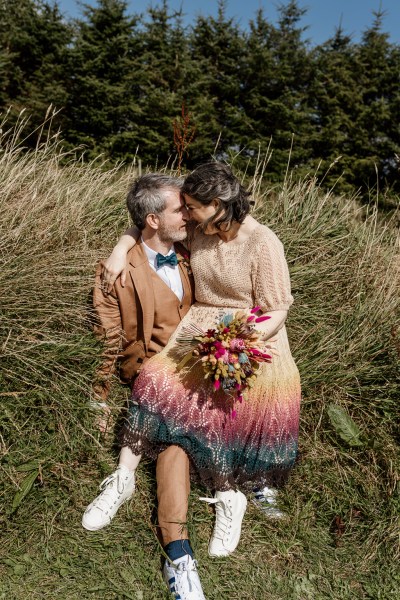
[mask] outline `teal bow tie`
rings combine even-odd
[[[157,253],[156,258],[156,268],[158,269],[168,264],[174,267],[178,264],[178,260],[175,252],[174,252],[169,255],[165,256],[159,253]]]

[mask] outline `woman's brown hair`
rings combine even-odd
[[[219,206],[215,215],[201,225],[204,231],[210,223],[218,230],[225,230],[229,229],[233,221],[242,223],[244,219],[250,210],[250,195],[240,183],[226,164],[220,162],[212,161],[199,166],[189,175],[185,178],[181,193],[190,196],[205,206],[210,205],[213,200],[219,201]]]

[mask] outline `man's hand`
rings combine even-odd
[[[96,424],[101,434],[105,435],[111,431],[114,424],[110,407],[105,405],[101,408],[96,416]]]
[[[92,409],[96,410],[95,419],[95,423],[99,430],[103,435],[109,432],[113,426],[113,422],[112,413],[110,406],[94,391],[94,398],[92,398],[90,402]]]

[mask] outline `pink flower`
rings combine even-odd
[[[247,318],[247,322],[251,322],[256,318],[254,317],[256,316],[252,315]]]
[[[251,348],[249,349],[251,353],[255,356],[257,356],[261,355],[261,352],[257,349],[255,348]]]
[[[266,316],[261,316],[255,319],[256,324],[257,323],[262,322],[271,318],[270,316],[264,315]]]
[[[225,350],[223,354],[222,353],[221,357],[224,363],[229,363],[229,353]]]
[[[214,386],[215,390],[219,390],[220,386],[220,382],[219,380],[215,380],[214,382]]]
[[[230,345],[230,350],[233,351],[239,351],[239,352],[245,349],[246,347],[244,340],[240,338],[235,338],[231,340]]]
[[[231,416],[232,420],[236,419],[237,413],[237,411],[233,409],[231,412]]]
[[[259,312],[257,311],[261,310],[260,306],[255,306],[250,312],[253,314]]]

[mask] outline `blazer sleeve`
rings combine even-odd
[[[103,400],[107,399],[109,393],[111,382],[111,378],[115,371],[117,358],[121,349],[122,337],[122,329],[120,308],[119,303],[114,286],[111,292],[107,294],[103,290],[101,280],[102,266],[100,262],[96,270],[95,283],[93,293],[94,323],[94,332],[97,338],[103,343],[103,347],[100,364],[96,370],[93,383],[93,390],[95,395]]]

